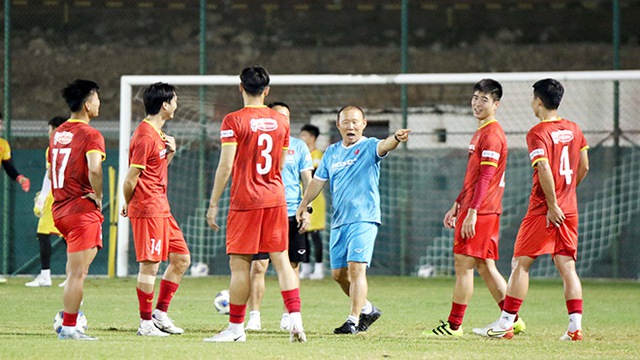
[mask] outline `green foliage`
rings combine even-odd
[[[0,353],[3,359],[101,358],[106,359],[144,358],[297,359],[379,359],[384,358],[407,359],[435,358],[444,359],[497,359],[511,357],[522,359],[547,359],[560,358],[583,359],[625,359],[637,357],[640,352],[640,336],[635,331],[640,323],[640,288],[639,283],[589,280],[584,282],[585,310],[583,324],[585,340],[580,343],[566,343],[557,340],[567,328],[567,317],[560,280],[532,281],[528,297],[520,313],[527,325],[527,331],[513,340],[487,340],[472,334],[471,328],[484,326],[498,318],[499,311],[481,280],[476,278],[476,292],[468,308],[464,324],[465,336],[460,339],[428,339],[420,335],[422,331],[435,327],[440,319],[446,320],[450,307],[453,278],[421,279],[417,278],[373,277],[369,279],[369,297],[384,313],[368,332],[353,336],[335,335],[331,332],[345,320],[349,309],[348,299],[331,279],[302,282],[303,317],[308,339],[307,344],[289,344],[288,334],[279,330],[282,303],[276,279],[272,277],[267,279],[267,288],[262,308],[263,332],[249,333],[246,344],[222,344],[204,343],[203,339],[226,327],[228,317],[216,314],[212,300],[219,290],[228,288],[228,277],[185,278],[171,305],[170,315],[178,326],[185,328],[185,334],[168,338],[145,338],[136,336],[138,318],[135,279],[87,279],[82,310],[90,321],[88,334],[101,338],[98,342],[64,342],[57,339],[52,329],[53,317],[62,307],[62,289],[55,286],[50,288],[26,288],[24,278],[13,278],[0,286],[0,308],[3,314],[0,329]]]

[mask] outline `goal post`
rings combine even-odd
[[[414,131],[406,149],[384,161],[381,182],[383,222],[375,250],[406,265],[402,272],[385,262],[381,274],[415,274],[420,266],[434,266],[436,274],[451,274],[453,266],[450,244],[453,235],[441,226],[442,204],[452,202],[461,185],[454,182],[464,170],[466,161],[465,148],[475,128],[469,106],[472,85],[483,78],[492,78],[502,83],[505,93],[498,115],[507,133],[510,149],[525,148],[524,134],[534,123],[530,107],[531,83],[543,78],[556,78],[568,88],[560,111],[562,115],[581,123],[591,145],[613,146],[610,137],[618,125],[628,137],[625,145],[638,145],[636,102],[640,92],[640,71],[586,71],[562,72],[334,75],[271,75],[272,99],[292,103],[292,136],[304,121],[318,125],[323,133],[336,135],[334,125],[336,109],[348,104],[360,105],[365,108],[369,122],[368,130],[382,134],[393,130],[406,123]],[[187,149],[199,141],[193,133],[204,133],[209,139],[214,136],[224,113],[239,108],[238,76],[204,75],[121,76],[120,99],[118,185],[121,190],[128,167],[129,142],[134,126],[144,115],[135,106],[136,89],[161,81],[178,86],[179,105],[175,116],[183,119],[172,125],[172,131],[181,132]],[[510,153],[507,177],[513,177],[518,186],[505,192],[505,206],[513,215],[503,216],[503,234],[517,225],[528,200],[527,185],[530,189],[530,168],[527,159],[517,158]],[[197,228],[200,239],[194,244],[187,238],[194,258],[206,258],[210,249],[202,204],[208,200],[188,198],[184,203],[194,208],[182,219],[189,219],[186,226]],[[117,277],[130,275],[130,235],[128,218],[118,217]],[[206,88],[207,123],[204,129],[195,120],[203,109],[202,99],[185,89]],[[401,85],[411,88],[408,119],[402,119],[399,96]],[[616,200],[603,192],[603,199],[596,200],[589,197],[585,207],[594,213],[598,210],[597,201],[612,202]],[[615,240],[615,231],[611,229],[608,242],[597,246],[610,246]],[[186,177],[191,168],[182,168],[174,175]],[[189,191],[189,184],[187,180],[179,185],[182,192]],[[625,178],[634,176],[614,167],[607,171],[624,173]],[[188,161],[192,154],[187,150],[179,161]],[[330,141],[331,136],[324,136],[324,146]],[[621,119],[612,120],[614,114],[620,114]],[[301,121],[296,113],[305,114]],[[282,90],[274,98],[275,89]],[[595,186],[593,193],[603,190]],[[169,184],[169,190],[173,185],[173,177]]]

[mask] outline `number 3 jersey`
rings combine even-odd
[[[49,171],[50,171],[54,201],[52,209],[54,219],[58,219],[71,214],[88,212],[96,210],[96,203],[91,199],[82,197],[93,192],[88,176],[88,162],[86,155],[92,152],[97,152],[102,155],[102,160],[106,159],[104,138],[101,133],[82,120],[70,119],[57,128],[50,140],[48,158],[50,162]]]
[[[232,172],[232,180],[230,196],[230,210],[250,210],[282,206],[286,205],[284,187],[281,172],[282,154],[289,146],[290,127],[287,118],[283,115],[265,106],[247,106],[240,110],[226,115],[221,124],[220,136],[222,146],[237,145]]]
[[[558,204],[565,214],[577,214],[576,180],[578,165],[580,161],[581,151],[586,151],[589,147],[581,130],[577,124],[565,119],[545,120],[534,126],[528,133],[526,137],[531,163],[534,168],[532,189],[529,202],[528,214],[537,215],[545,215],[548,211],[544,193],[540,183],[536,166],[539,161],[547,160],[552,172],[555,185],[555,191]]]

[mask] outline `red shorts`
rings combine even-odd
[[[256,254],[260,252],[279,252],[288,250],[288,223],[287,208],[284,206],[261,209],[243,211],[229,210],[227,222],[226,244],[227,254]]]
[[[467,213],[459,214],[454,231],[454,243],[453,252],[455,253],[482,259],[486,259],[499,260],[499,238],[500,214],[494,214],[478,215],[475,230],[475,237],[463,239],[461,235],[462,225]]]
[[[568,256],[576,260],[578,236],[578,214],[567,215],[562,225],[559,227],[552,225],[546,227],[546,215],[526,215],[522,222],[516,239],[514,251],[514,257],[525,256],[535,258],[540,255],[547,254]]]
[[[176,221],[173,216],[162,218],[130,218],[133,234],[137,262],[148,261],[155,262],[166,261],[170,253],[185,254],[189,254],[188,247],[181,231]]]
[[[71,214],[58,219],[54,219],[54,224],[64,238],[67,244],[67,253],[79,252],[97,247],[99,251],[103,247],[102,238],[102,225],[104,218],[100,211],[97,210],[88,212]]]

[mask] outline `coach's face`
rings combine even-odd
[[[337,125],[342,137],[343,145],[348,146],[354,144],[360,140],[367,123],[363,113],[358,108],[347,108],[340,113],[338,118]]]

